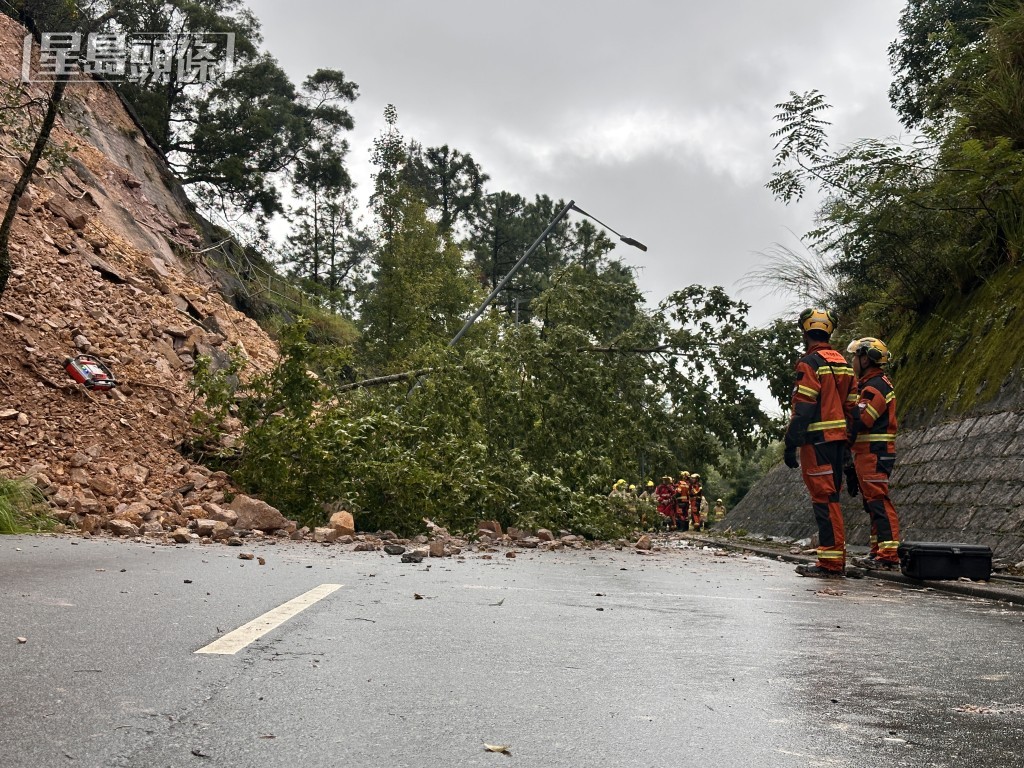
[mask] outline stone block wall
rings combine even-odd
[[[890,491],[902,524],[902,539],[974,543],[991,546],[995,554],[1014,563],[1024,560],[1024,411],[1006,411],[970,417],[918,429],[901,431],[897,440],[897,460]],[[760,481],[726,517],[723,526],[769,535],[802,538],[811,536],[816,530],[808,496],[798,471],[779,465]],[[843,506],[849,545],[865,545],[868,540],[868,518],[858,498],[852,498],[843,490]]]

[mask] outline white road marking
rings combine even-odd
[[[218,654],[229,655],[234,654],[279,626],[302,611],[331,594],[344,585],[338,584],[323,584],[267,612],[261,616],[230,632],[194,653],[201,654]]]

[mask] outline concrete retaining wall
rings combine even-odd
[[[996,555],[1015,563],[1024,559],[1024,411],[1006,411],[961,419],[919,429],[905,430],[898,435],[896,468],[892,478],[891,495],[899,516],[904,540],[952,541],[990,545]],[[798,471],[780,465],[757,483],[720,525],[757,533],[798,538],[809,537],[816,532],[809,500]],[[848,544],[865,545],[868,540],[868,519],[859,498],[851,499],[844,489],[843,498]]]

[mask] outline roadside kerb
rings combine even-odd
[[[908,586],[1010,603],[1024,606],[1024,588],[979,582],[945,581],[926,581],[911,579],[897,572],[866,570],[866,576],[894,582]],[[817,560],[811,556],[794,554],[763,546],[759,546],[741,542],[703,537],[689,536],[687,540],[734,551],[748,552],[762,556],[794,563],[811,563]]]

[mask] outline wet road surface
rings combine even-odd
[[[513,561],[503,552],[403,565],[398,558],[302,544],[253,545],[267,565],[237,559],[238,549],[192,545],[175,548],[106,540],[4,536],[0,551],[0,766],[51,766],[504,766],[919,766],[1015,768],[1024,764],[1024,611],[1004,605],[873,580],[825,582],[796,577],[790,564],[692,547],[642,556],[629,550],[547,553],[521,549]],[[231,631],[320,585],[341,585],[232,655],[194,653]],[[511,756],[486,752],[483,744],[508,745]]]

